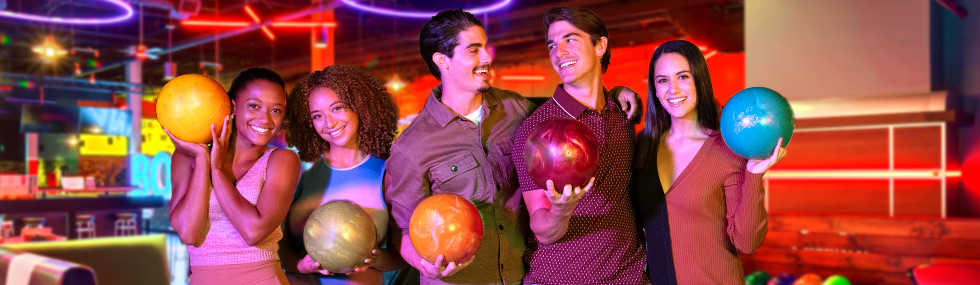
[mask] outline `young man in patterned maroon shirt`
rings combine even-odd
[[[558,85],[552,98],[534,111],[515,132],[513,154],[523,154],[528,133],[537,125],[553,118],[573,118],[585,124],[596,136],[600,151],[600,161],[593,180],[586,185],[553,185],[549,180],[548,189],[541,189],[531,180],[522,155],[514,155],[513,159],[517,170],[521,192],[530,216],[530,225],[533,235],[524,258],[530,267],[523,281],[529,284],[638,284],[648,282],[643,271],[646,262],[628,193],[634,144],[634,135],[632,126],[613,98],[605,95],[601,80],[609,62],[608,33],[602,20],[588,9],[569,7],[557,7],[549,10],[545,16],[547,31],[547,42],[552,66],[562,79],[563,84]]]

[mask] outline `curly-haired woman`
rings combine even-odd
[[[384,171],[384,160],[390,155],[390,148],[396,133],[396,126],[399,112],[385,86],[364,70],[352,66],[332,65],[299,80],[290,93],[288,119],[290,129],[286,136],[287,143],[296,147],[302,160],[315,163],[302,174],[284,226],[293,246],[283,246],[282,253],[287,269],[306,274],[319,273],[321,283],[351,283],[382,284],[382,272],[404,268],[406,264],[393,246],[384,246],[388,224],[388,208],[382,196],[382,182]],[[324,270],[305,253],[302,240],[304,226],[312,211],[321,205],[334,200],[348,200],[356,203],[369,212],[374,218],[379,243],[376,248],[374,257],[365,261],[365,265],[344,276],[336,276]]]

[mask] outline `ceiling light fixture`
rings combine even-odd
[[[440,11],[404,11],[391,8],[367,5],[366,5],[355,0],[340,0],[345,4],[350,7],[371,13],[408,18],[430,18],[438,13]],[[503,8],[510,4],[513,0],[500,0],[499,2],[486,6],[469,8],[464,10],[475,15],[495,11]]]

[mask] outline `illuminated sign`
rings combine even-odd
[[[123,156],[127,155],[128,145],[128,138],[124,136],[94,135],[90,134],[80,134],[78,141],[79,153],[80,155],[101,156]]]
[[[130,171],[131,186],[140,187],[129,192],[129,196],[148,196],[153,195],[162,196],[166,199],[170,199],[172,191],[171,176],[171,155],[165,152],[159,152],[151,158],[143,154],[134,154],[130,155]]]
[[[141,134],[142,140],[140,148],[142,153],[148,156],[153,156],[160,152],[173,153],[175,147],[160,125],[157,119],[141,119]]]
[[[129,136],[132,132],[132,113],[128,111],[110,108],[81,107],[79,112],[80,118],[80,133],[97,134],[121,136]]]

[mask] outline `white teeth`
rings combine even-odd
[[[261,133],[266,132],[272,130],[270,129],[260,128],[256,126],[249,126],[255,131]]]
[[[564,68],[566,67],[574,64],[578,62],[576,61],[570,61],[568,62],[562,63],[560,66],[560,68]]]
[[[342,129],[339,129],[333,132],[330,132],[329,135],[334,136],[335,136],[339,135],[344,128],[340,128]]]
[[[668,99],[668,102],[672,104],[676,104],[680,102],[684,101],[688,98],[686,97],[687,96],[673,99]]]
[[[486,75],[488,72],[488,70],[484,69],[481,69],[476,71],[476,73],[479,75]]]

